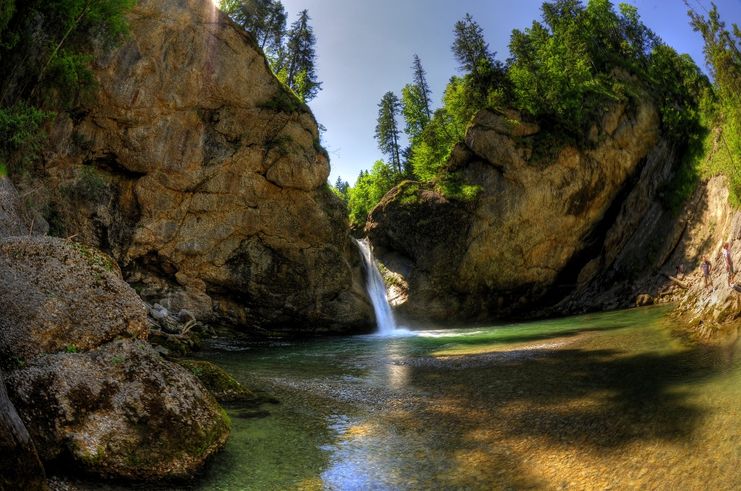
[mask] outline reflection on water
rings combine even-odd
[[[741,475],[736,467],[741,459],[741,370],[736,346],[715,349],[686,346],[670,336],[663,309],[642,309],[499,327],[420,332],[400,338],[355,337],[241,352],[215,352],[207,355],[246,383],[270,391],[282,403],[264,406],[268,417],[243,419],[233,416],[233,436],[197,486],[201,489],[445,489],[558,488],[741,489]]]

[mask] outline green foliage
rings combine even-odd
[[[338,177],[334,185],[330,186],[330,190],[346,205],[348,204],[350,187],[348,181],[343,181],[341,177]]]
[[[220,9],[232,18],[242,28],[253,35],[258,46],[270,57],[276,56],[282,45],[286,32],[287,13],[282,3],[278,0],[221,0],[219,5]]]
[[[76,345],[74,344],[70,344],[65,347],[65,352],[68,353],[77,353],[78,351],[78,349]]]
[[[67,106],[73,105],[78,95],[92,85],[93,79],[88,67],[94,45],[113,46],[127,31],[126,13],[134,4],[134,0],[30,0],[15,3],[14,12],[6,28],[0,34],[0,60],[7,69],[0,78],[0,86],[3,104],[10,104],[22,100],[32,103],[51,102],[58,108],[60,103]],[[45,100],[43,96],[51,91],[56,95]]]
[[[706,61],[715,80],[714,89],[715,100],[705,105],[704,112],[708,120],[706,125],[715,128],[704,138],[702,157],[696,160],[696,166],[701,177],[706,178],[720,174],[725,175],[729,180],[730,202],[737,207],[741,207],[741,31],[735,23],[730,31],[720,17],[714,3],[706,18],[691,9],[688,11],[693,29],[701,34],[705,43],[704,50]]]
[[[482,189],[480,185],[474,185],[466,184],[460,175],[456,173],[448,173],[436,182],[436,188],[438,192],[447,198],[453,200],[467,202],[471,202],[477,198]]]
[[[43,124],[52,117],[53,113],[43,111],[24,102],[18,102],[12,106],[0,108],[0,160],[9,164],[9,168],[5,169],[12,174],[18,174],[27,170],[29,164],[37,159],[43,142],[46,136],[42,128]]]
[[[483,31],[479,24],[474,21],[471,15],[467,13],[462,20],[458,21],[454,26],[454,41],[451,49],[462,70],[473,73],[479,70],[485,70],[494,63],[494,55],[489,51],[489,47],[484,38]]]
[[[27,171],[30,164],[37,159],[45,137],[43,125],[55,116],[53,110],[71,109],[94,84],[94,79],[89,67],[94,46],[113,46],[127,31],[125,14],[134,4],[134,0],[23,0],[0,0],[0,63],[4,69],[0,74],[0,160],[6,164],[8,173],[15,174]]]
[[[455,144],[462,139],[465,127],[460,124],[460,118],[452,115],[449,110],[443,108],[436,111],[433,117],[412,148],[410,159],[414,174],[419,180],[428,181],[434,179],[443,168]]]
[[[361,226],[365,223],[370,212],[389,190],[401,180],[401,176],[397,173],[387,164],[379,160],[374,165],[370,172],[365,171],[361,171],[355,186],[348,190],[348,206],[351,225],[356,226]]]
[[[627,101],[637,93],[633,84],[649,90],[659,104],[666,133],[676,142],[684,142],[699,132],[699,115],[695,112],[707,81],[688,56],[681,56],[660,41],[656,35],[642,24],[635,7],[622,4],[617,12],[609,0],[590,0],[585,7],[579,0],[559,0],[542,4],[543,22],[534,22],[530,29],[513,31],[510,46],[512,57],[508,74],[518,109],[542,122],[561,128],[581,141],[591,125],[613,101]]]
[[[430,120],[430,116],[427,111],[426,100],[422,91],[418,85],[414,84],[407,84],[402,88],[401,109],[401,113],[406,123],[404,131],[413,143],[420,135]]]

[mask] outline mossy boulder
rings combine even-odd
[[[145,480],[192,476],[210,456],[224,445],[229,433],[229,419],[215,400],[188,370],[161,358],[146,342],[135,340],[119,340],[85,353],[58,353],[39,357],[24,368],[13,371],[8,378],[11,395],[45,461],[68,457],[84,470],[101,476]]]
[[[260,397],[250,390],[246,388],[238,381],[224,370],[213,363],[204,360],[181,359],[175,361],[195,375],[201,382],[214,396],[219,402],[238,402],[257,401]]]

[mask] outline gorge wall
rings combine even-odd
[[[466,185],[479,187],[478,195],[470,201],[449,199],[432,188],[419,187],[412,199],[401,199],[405,186],[391,192],[371,214],[365,232],[393,271],[396,263],[408,263],[408,303],[403,309],[413,316],[425,314],[432,319],[482,319],[526,313],[574,283],[587,283],[596,272],[592,249],[602,241],[606,229],[615,221],[613,204],[655,150],[660,140],[659,117],[655,105],[647,97],[631,109],[623,105],[612,107],[592,130],[590,147],[587,151],[566,144],[552,154],[543,156],[538,137],[542,130],[536,124],[524,122],[516,115],[482,111],[475,117],[463,143],[455,149],[446,170]],[[432,233],[410,223],[420,217],[438,217],[444,215],[444,238],[438,241]],[[423,224],[435,219],[425,218]]]
[[[741,259],[741,214],[728,204],[728,189],[722,176],[701,182],[691,199],[678,211],[667,205],[675,171],[682,156],[663,136],[656,107],[646,94],[633,104],[612,106],[591,129],[585,149],[543,138],[539,125],[522,121],[516,113],[479,112],[469,128],[464,142],[455,148],[446,166],[447,178],[458,186],[473,186],[479,192],[474,198],[446,197],[444,186],[406,181],[390,191],[370,215],[365,230],[383,267],[393,302],[403,316],[437,321],[482,320],[560,315],[631,307],[640,295],[642,303],[675,302],[682,317],[708,335],[724,323],[739,317],[739,295],[729,284],[720,252],[723,242],[730,242],[735,264]],[[712,289],[705,289],[698,267],[705,254],[713,264]],[[724,151],[717,133],[713,152]]]
[[[370,325],[373,316],[363,287],[358,252],[349,237],[343,207],[325,185],[330,168],[312,113],[277,81],[253,40],[206,0],[141,0],[129,15],[131,35],[119,49],[99,52],[93,69],[99,84],[91,101],[72,113],[59,117],[49,136],[54,145],[45,154],[43,171],[31,185],[48,190],[48,202],[43,203],[52,233],[98,247],[112,255],[122,267],[126,279],[146,299],[174,310],[186,307],[199,318],[248,327],[252,332],[289,330],[293,333],[362,329]]]

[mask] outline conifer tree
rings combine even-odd
[[[378,117],[375,132],[375,137],[378,142],[379,149],[389,157],[391,166],[397,173],[401,173],[400,145],[399,141],[400,133],[396,119],[401,109],[401,104],[398,98],[393,92],[389,91],[382,98],[378,105],[379,109]]]
[[[414,53],[413,62],[413,70],[414,74],[413,83],[417,87],[423,103],[426,116],[428,121],[431,117],[431,90],[426,78],[426,73],[422,66],[421,61],[418,55]]]
[[[459,64],[461,69],[470,73],[475,73],[485,71],[491,67],[494,62],[494,55],[489,51],[489,47],[484,38],[483,30],[468,12],[463,19],[457,22],[454,27],[454,41],[452,50]]]
[[[285,36],[287,15],[284,7],[280,0],[223,0],[219,7],[245,30],[252,34],[260,48],[271,58],[276,56]]]
[[[419,58],[415,53],[413,67],[413,83],[409,84],[402,88],[402,114],[406,123],[405,132],[413,143],[419,136],[431,119],[430,99],[431,91],[426,79],[426,75]]]
[[[278,62],[277,71],[283,75],[285,83],[305,102],[313,99],[321,88],[321,84],[317,79],[315,64],[316,60],[315,47],[316,39],[313,33],[313,29],[309,23],[310,18],[306,9],[299,13],[299,17],[291,26],[285,48],[282,52],[282,59]]]

